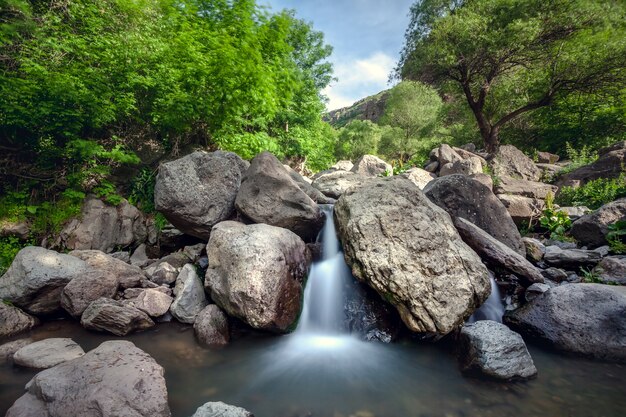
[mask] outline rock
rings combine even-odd
[[[0,221],[0,237],[16,237],[21,240],[27,240],[30,235],[30,225],[26,222],[15,222],[4,220]]]
[[[515,224],[519,227],[527,227],[534,221],[541,217],[545,208],[545,201],[516,195],[508,195],[502,194],[497,196],[508,212]]]
[[[419,188],[422,190],[426,185],[437,176],[425,170],[418,168],[412,168],[399,175],[408,179],[412,182]]]
[[[85,354],[82,348],[70,338],[49,338],[43,340],[31,343],[21,348],[14,354],[13,359],[15,364],[25,367],[41,369],[45,369],[50,368],[64,362],[78,358]]]
[[[593,272],[602,283],[613,284],[626,285],[626,256],[609,256],[602,259],[594,269]]]
[[[215,226],[207,247],[209,266],[206,273],[205,285],[213,300],[230,315],[242,319],[254,328],[278,332],[287,332],[297,319],[300,312],[302,297],[302,288],[301,283],[307,274],[308,262],[305,244],[298,236],[288,230],[262,224],[246,225],[235,222],[224,222]]]
[[[471,178],[481,183],[491,190],[492,192],[493,190],[493,180],[490,175],[488,175],[483,173],[479,173],[477,174],[473,174],[469,176]]]
[[[275,156],[268,152],[263,152],[255,157],[244,177],[235,202],[238,211],[257,223],[263,223],[291,230],[306,240],[312,240],[316,237],[324,222],[324,215],[318,205],[298,187]]]
[[[538,163],[551,164],[556,164],[559,160],[560,159],[559,155],[554,154],[547,152],[537,152],[537,161]]]
[[[39,320],[16,307],[8,305],[0,301],[0,338],[9,337],[14,335],[31,329],[39,324]]]
[[[181,268],[187,264],[192,260],[182,251],[178,251],[170,254],[162,258],[158,261],[159,263],[166,262],[175,268]]]
[[[112,298],[116,295],[118,287],[118,278],[107,271],[103,270],[91,270],[75,277],[66,285],[61,294],[61,307],[75,318],[80,318],[83,313],[92,302],[100,298]]]
[[[205,307],[198,315],[194,324],[194,329],[195,335],[200,344],[207,347],[214,348],[222,347],[228,344],[230,339],[228,319],[222,310],[216,304],[212,304]]]
[[[162,316],[168,312],[173,301],[173,298],[158,289],[145,289],[132,301],[132,305],[136,308],[155,318]]]
[[[542,271],[542,275],[548,279],[548,280],[553,281],[559,283],[567,280],[568,279],[568,275],[564,270],[557,268],[553,267],[549,267]]]
[[[487,271],[478,257],[462,241],[455,230],[448,214],[428,200],[420,190],[407,179],[397,177],[376,180],[366,186],[348,190],[339,200],[335,207],[336,222],[344,250],[344,255],[355,276],[377,291],[383,298],[396,307],[404,323],[413,331],[441,335],[447,334],[462,323],[486,300],[491,290]]]
[[[532,181],[539,181],[542,174],[541,170],[534,164],[534,162],[521,151],[512,145],[502,145],[495,154],[493,154],[489,164],[494,174],[499,177],[505,176]]]
[[[488,320],[483,320],[462,327],[459,338],[460,346],[460,352],[459,359],[462,371],[469,374],[484,376],[499,380],[527,379],[533,377],[537,374],[537,370],[521,336],[500,323]]]
[[[104,253],[96,250],[88,250],[80,251],[76,250],[69,253],[70,255],[85,261],[89,267],[100,271],[116,278],[121,288],[130,288],[139,286],[141,281],[145,279],[145,275],[139,267],[128,264]]]
[[[393,174],[393,167],[387,163],[383,160],[375,156],[371,155],[364,155],[355,162],[351,172],[367,177],[377,177],[381,175],[388,175]]]
[[[226,404],[222,402],[207,402],[202,406],[198,408],[192,417],[254,417],[254,415],[246,410],[242,408]]]
[[[59,253],[39,247],[28,246],[19,251],[9,269],[0,279],[0,299],[8,301],[32,314],[46,314],[54,312],[60,308],[60,294],[64,286],[76,276],[85,273],[89,267],[85,262],[72,256]]]
[[[487,187],[477,181],[462,175],[453,175],[439,178],[429,183],[424,192],[431,201],[448,212],[453,219],[459,217],[464,218],[475,224],[519,254],[525,255],[525,249],[519,231],[502,203]]]
[[[551,288],[549,285],[540,283],[535,283],[526,289],[525,294],[525,299],[528,303],[529,302],[536,298],[540,295],[547,291]]]
[[[438,171],[440,166],[439,162],[438,161],[434,161],[429,163],[424,166],[424,170],[425,170],[428,172],[434,173]]]
[[[151,281],[159,285],[164,284],[171,284],[175,282],[177,278],[179,271],[174,267],[167,262],[160,262],[154,264],[147,268],[146,268],[145,272],[150,280]]]
[[[245,172],[248,167],[248,163],[232,152],[217,151],[209,153],[202,151],[197,151],[179,159],[161,164],[156,180],[154,192],[156,209],[164,215],[176,228],[185,233],[204,240],[208,240],[212,226],[224,220],[231,218],[235,213],[235,199]]]
[[[555,184],[560,187],[567,186],[571,186],[576,187],[581,186],[591,181],[601,178],[618,178],[624,171],[623,167],[626,165],[626,146],[620,142],[611,147],[605,148],[599,151],[599,159],[591,164],[583,166],[559,177],[559,181]]]
[[[206,244],[200,243],[195,245],[189,246],[185,246],[183,249],[183,254],[188,258],[190,262],[195,264],[201,257],[205,252]]]
[[[540,262],[543,258],[545,254],[546,248],[539,240],[532,238],[527,237],[523,237],[522,240],[526,249],[526,255],[528,259],[534,262]]]
[[[146,245],[141,243],[135,250],[132,254],[130,258],[130,262],[133,266],[142,267],[149,262],[149,259],[146,252]]]
[[[489,265],[495,269],[514,274],[521,278],[527,286],[536,283],[542,283],[544,280],[539,270],[528,261],[525,257],[514,251],[475,225],[463,218],[459,217],[454,222],[456,227],[464,241]]]
[[[556,165],[540,163],[534,165],[536,165],[541,171],[541,175],[540,180],[550,182],[562,171],[563,167],[560,165]]]
[[[613,361],[626,362],[626,291],[626,287],[597,284],[567,284],[552,288],[521,308],[505,315],[505,321],[515,330],[524,335],[538,339],[559,350],[571,352],[595,358]]]
[[[549,246],[556,246],[560,248],[565,250],[568,249],[577,249],[577,245],[575,242],[571,242],[563,241],[555,239],[547,239],[543,242],[546,247]]]
[[[179,321],[183,323],[193,324],[197,316],[205,307],[208,304],[202,283],[196,272],[195,267],[191,264],[186,264],[183,268],[177,278],[174,290],[175,298],[170,308],[171,314]]]
[[[335,200],[332,198],[327,197],[320,191],[312,186],[310,180],[307,182],[304,177],[287,165],[282,165],[286,170],[291,178],[305,194],[311,198],[315,203],[320,204],[334,204]]]
[[[498,183],[495,187],[494,192],[497,194],[503,194],[514,195],[538,199],[545,199],[549,193],[553,196],[557,193],[558,187],[540,182],[523,180],[505,176],[501,176]]]
[[[435,150],[435,155],[436,159],[439,163],[440,167],[442,167],[450,162],[452,164],[458,161],[462,161],[464,159],[460,155],[447,144],[442,144],[439,148]]]
[[[13,360],[14,354],[23,347],[34,342],[31,338],[22,338],[24,339],[19,339],[0,345],[0,365],[2,365]]]
[[[62,230],[55,246],[72,250],[98,250],[108,253],[118,250],[117,248],[124,248],[137,245],[144,242],[148,235],[144,217],[138,209],[123,199],[121,203],[116,206],[109,205],[94,196],[89,196],[83,205],[80,218],[74,219]]]
[[[572,221],[574,221],[585,215],[590,213],[591,211],[588,207],[582,206],[578,206],[574,207],[559,207],[558,210],[564,212],[569,216]]]
[[[620,220],[626,220],[626,198],[622,198],[603,206],[597,210],[581,217],[573,223],[570,232],[575,239],[583,245],[593,248],[604,245],[608,243],[606,237],[609,231],[608,226]]]
[[[453,150],[460,156],[464,159],[466,160],[472,158],[478,158],[480,161],[482,166],[488,166],[487,162],[483,157],[479,155],[474,151],[470,151],[462,148],[456,147],[452,147]]]
[[[350,172],[340,171],[335,171],[320,176],[312,182],[312,186],[319,190],[326,195],[333,198],[338,198],[349,188],[362,185],[372,179],[370,178]]]
[[[462,149],[466,151],[472,152],[476,152],[476,145],[473,143],[468,143],[461,146],[459,147]]]
[[[201,239],[185,234],[168,222],[160,231],[158,235],[158,246],[162,253],[169,253],[177,251],[187,245],[191,244]]]
[[[351,161],[347,160],[341,160],[336,163],[330,168],[337,170],[350,171],[354,166],[354,165]]]
[[[128,264],[130,264],[130,252],[126,251],[118,251],[120,252],[115,252],[110,254],[111,257],[115,259],[120,260]]]
[[[544,260],[547,264],[558,267],[570,268],[574,268],[586,266],[595,266],[602,258],[598,252],[594,251],[579,249],[562,249],[557,246],[547,246]]]
[[[398,336],[403,327],[401,319],[397,311],[394,307],[383,300],[378,293],[368,286],[358,282],[354,281],[350,289],[346,291],[346,302],[344,312],[346,319],[347,328],[352,335],[358,335],[362,340],[389,343],[395,340]]]
[[[144,330],[154,326],[154,323],[147,314],[134,307],[127,305],[115,300],[104,298],[100,298],[90,304],[84,312],[81,318],[81,323],[86,329],[101,331],[106,331],[119,336],[124,336],[134,331]]]
[[[457,174],[469,176],[472,175],[482,173],[482,165],[479,157],[470,157],[469,159],[465,159],[451,163],[446,164],[441,167],[439,174],[441,177],[451,175]]]
[[[147,354],[128,341],[107,341],[78,359],[66,362],[39,373],[26,385],[26,393],[16,401],[7,413],[7,417],[45,416],[50,417],[89,416],[170,417],[163,369]]]

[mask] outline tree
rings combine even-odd
[[[528,112],[550,105],[558,98],[577,92],[594,92],[609,86],[626,82],[626,7],[623,1],[573,0],[423,0],[415,3],[411,9],[412,19],[406,34],[406,42],[396,73],[402,78],[427,82],[463,95],[470,107],[488,151],[493,153],[500,144],[500,133],[503,126]]]
[[[366,154],[375,154],[377,150],[379,140],[382,132],[379,126],[368,120],[353,120],[339,131],[335,151],[335,156],[339,159],[347,159],[354,160]]]

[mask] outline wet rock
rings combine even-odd
[[[170,417],[171,413],[168,406],[166,388],[163,369],[150,356],[127,341],[107,341],[78,359],[63,363],[39,373],[26,385],[26,393],[16,401],[7,413],[7,417],[45,416],[50,417],[85,416],[94,416]]]
[[[527,288],[525,294],[525,299],[528,303],[529,302],[536,298],[540,295],[549,290],[551,287],[547,284],[536,283]]]
[[[230,337],[228,319],[222,310],[216,304],[212,304],[205,307],[198,315],[194,324],[194,331],[197,339],[201,345],[211,348],[217,348],[225,346],[229,343]]]
[[[70,338],[51,338],[31,343],[21,348],[14,354],[13,359],[15,364],[25,367],[41,369],[45,369],[50,368],[64,362],[78,358],[85,354],[82,348]]]
[[[347,327],[352,335],[359,335],[361,339],[368,341],[377,341],[385,343],[390,343],[396,339],[402,328],[402,324],[401,319],[396,310],[393,306],[387,303],[371,288],[357,282],[355,282],[348,292],[345,311]]]
[[[502,145],[492,157],[489,164],[494,174],[499,177],[509,177],[532,181],[539,181],[542,174],[541,170],[534,164],[534,162],[521,151],[512,145]]]
[[[393,170],[392,166],[387,163],[383,160],[375,156],[371,155],[364,155],[355,162],[351,172],[368,177],[377,177],[381,175],[388,175],[389,173],[393,174]]]
[[[575,268],[587,266],[595,266],[602,259],[601,254],[595,251],[579,249],[562,249],[557,246],[547,246],[544,261],[548,264],[552,266],[568,268]]]
[[[16,307],[8,305],[0,301],[0,338],[9,337],[24,331],[29,330],[34,327],[39,323],[38,319],[24,312]]]
[[[593,273],[597,275],[600,281],[607,284],[613,284],[626,285],[626,256],[609,256],[602,259],[598,265],[594,268]]]
[[[559,161],[560,158],[559,155],[554,154],[547,152],[543,152],[539,151],[541,152],[537,152],[537,162],[540,163],[550,164],[554,164]]]
[[[539,240],[532,238],[527,237],[523,237],[522,240],[526,249],[526,255],[528,259],[534,262],[540,262],[543,258],[545,254],[546,248]]]
[[[106,331],[119,336],[124,336],[134,331],[144,330],[154,326],[154,323],[147,314],[134,307],[130,306],[118,301],[104,298],[100,298],[90,304],[84,312],[81,318],[81,323],[86,329],[101,331]]]
[[[504,325],[495,321],[483,320],[462,327],[460,334],[460,352],[459,359],[462,371],[465,373],[479,375],[501,380],[527,379],[537,375],[537,370],[522,338],[519,334],[514,332]]]
[[[30,338],[24,338],[5,343],[0,346],[0,365],[12,361],[15,353],[23,347],[30,344],[35,341]]]
[[[418,168],[412,168],[399,175],[408,179],[415,184],[418,188],[423,189],[431,181],[437,176],[425,170]]]
[[[198,408],[192,417],[254,417],[254,415],[246,410],[242,408],[226,404],[222,402],[207,402],[202,406]]]
[[[189,324],[193,324],[197,316],[205,307],[208,304],[202,283],[193,265],[188,263],[183,268],[177,278],[174,290],[175,298],[170,308],[170,313],[180,322]]]
[[[489,295],[490,287],[487,271],[476,254],[464,244],[453,227],[449,215],[435,205],[409,180],[398,177],[376,179],[366,186],[348,190],[339,200],[335,207],[336,223],[346,259],[357,279],[368,284],[397,309],[404,323],[413,331],[440,335],[448,333],[463,322]]]
[[[338,198],[348,189],[355,186],[359,186],[372,179],[367,177],[350,172],[340,171],[334,171],[320,176],[312,182],[312,186],[318,189],[327,196],[334,198]]]
[[[545,199],[548,194],[555,195],[558,190],[558,187],[540,182],[518,179],[506,176],[501,176],[497,185],[493,191],[497,194],[504,194],[521,196],[536,199]]]
[[[156,209],[164,215],[176,228],[185,233],[204,240],[208,240],[212,226],[233,216],[235,212],[235,199],[240,187],[243,176],[249,164],[234,153],[219,151],[209,153],[202,151],[197,151],[182,158],[162,164],[159,168],[154,191]]]
[[[626,197],[605,205],[591,213],[581,217],[573,223],[570,232],[575,239],[583,245],[593,248],[608,244],[606,237],[609,231],[608,226],[620,220],[626,220]]]
[[[60,294],[64,286],[76,276],[86,272],[89,267],[85,262],[72,256],[59,253],[39,247],[30,246],[19,251],[12,264],[5,274],[0,279],[0,299],[8,301],[32,314],[47,314],[57,311],[60,307]]]
[[[91,270],[73,278],[64,288],[61,293],[61,307],[75,318],[79,318],[87,308],[90,303],[100,298],[112,298],[116,295],[118,287],[118,278],[104,270]]]
[[[97,270],[116,278],[121,288],[130,288],[139,286],[141,281],[145,278],[145,275],[139,267],[131,265],[104,253],[96,250],[76,250],[69,253],[72,256],[84,260],[91,269]]]
[[[146,268],[145,272],[149,279],[153,282],[160,285],[165,284],[171,284],[175,282],[179,272],[178,270],[167,262],[161,262],[151,265],[150,267]]]
[[[302,288],[301,283],[307,272],[308,266],[307,251],[304,242],[296,235],[288,230],[262,224],[248,225],[230,221],[221,223],[215,226],[207,247],[209,266],[206,273],[205,285],[213,300],[230,315],[242,319],[254,328],[279,332],[286,332],[296,320],[300,312],[302,296]]]
[[[162,316],[168,312],[173,301],[172,297],[157,289],[144,289],[132,302],[133,306],[149,315],[149,316],[154,318]]]
[[[540,218],[545,207],[545,201],[521,196],[501,194],[497,196],[502,203],[506,208],[509,214],[517,226],[522,227],[528,227],[528,225]]]

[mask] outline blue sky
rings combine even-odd
[[[259,0],[258,4],[269,5],[275,12],[286,8],[296,10],[297,17],[313,23],[314,29],[324,32],[326,41],[335,48],[330,60],[334,65],[335,77],[339,79],[324,91],[329,100],[327,107],[331,110],[350,105],[359,99],[376,93],[389,87],[388,78],[398,59],[404,40],[404,32],[409,22],[408,13],[413,0]]]

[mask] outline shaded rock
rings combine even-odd
[[[483,320],[462,327],[459,338],[460,344],[460,352],[459,359],[462,371],[465,373],[484,376],[500,380],[527,379],[537,375],[537,370],[521,336],[500,323],[488,320]]]
[[[622,198],[603,206],[597,210],[581,217],[573,223],[570,232],[575,239],[581,244],[592,248],[604,245],[608,243],[606,237],[609,231],[608,226],[620,220],[626,220],[626,198]]]
[[[117,292],[118,286],[118,281],[117,277],[104,270],[91,270],[73,278],[65,287],[61,293],[61,307],[75,318],[79,318],[90,304],[92,302],[100,298],[113,298]]]
[[[39,324],[39,320],[35,317],[29,315],[16,307],[8,305],[0,301],[0,338],[9,337],[24,331],[29,330]]]
[[[521,334],[538,339],[559,350],[571,352],[595,358],[621,362],[626,362],[626,291],[626,287],[597,284],[568,284],[552,288],[521,308],[505,315],[505,322]]]
[[[539,163],[550,164],[554,164],[559,161],[560,158],[559,155],[554,154],[547,152],[543,152],[539,151],[541,152],[537,152],[537,162]]]
[[[192,417],[254,417],[254,415],[246,410],[242,408],[226,404],[222,402],[207,402],[202,406],[198,408]]]
[[[548,280],[553,281],[559,283],[567,280],[568,279],[568,275],[564,270],[557,268],[553,267],[549,267],[542,271],[542,275],[548,279]]]
[[[502,145],[492,157],[489,164],[494,174],[499,177],[506,177],[504,176],[532,181],[539,181],[542,174],[541,170],[534,164],[534,162],[521,151],[512,145]]]
[[[613,284],[626,285],[626,256],[609,256],[602,259],[593,271],[601,282],[608,284]]]
[[[331,168],[337,170],[350,171],[354,166],[354,165],[351,161],[347,160],[340,160],[335,163]]]
[[[476,157],[470,157],[469,159],[465,159],[451,163],[446,164],[441,167],[439,174],[441,177],[451,175],[457,174],[469,176],[472,175],[482,173],[482,164],[480,158]]]
[[[586,266],[595,265],[602,259],[601,254],[595,251],[579,249],[562,249],[557,246],[547,246],[544,260],[547,264],[558,267],[570,268],[574,268]]]
[[[31,338],[24,338],[5,343],[0,346],[0,365],[12,361],[15,353],[23,347],[34,342]]]
[[[133,306],[149,315],[151,317],[158,317],[162,316],[168,312],[173,301],[173,298],[158,289],[144,289],[132,302]]]
[[[418,168],[412,168],[399,175],[408,179],[415,184],[418,188],[423,189],[431,181],[437,176],[425,170]]]
[[[549,164],[541,163],[537,163],[536,165],[541,171],[541,175],[540,180],[549,182],[553,179],[560,173],[564,166],[558,165]]]
[[[121,288],[130,288],[139,286],[141,281],[145,279],[145,275],[139,267],[131,265],[97,250],[88,250],[80,251],[76,250],[69,253],[70,255],[85,261],[90,268],[95,269],[116,278]]]
[[[539,240],[532,238],[527,237],[523,237],[522,240],[526,249],[526,254],[527,258],[534,262],[540,262],[545,254],[546,248]]]
[[[196,272],[195,267],[191,264],[186,264],[183,268],[177,278],[174,290],[175,298],[170,308],[171,314],[179,321],[183,323],[194,324],[197,315],[208,305],[202,282]]]
[[[311,180],[306,181],[304,177],[287,165],[288,166],[283,165],[286,170],[291,178],[305,194],[311,198],[315,203],[320,204],[334,204],[335,200],[326,196],[319,190],[311,186]]]
[[[50,368],[64,362],[78,358],[85,354],[82,348],[70,338],[49,338],[43,340],[31,343],[23,347],[16,352],[13,357],[14,363],[18,365],[31,368],[44,369]]]
[[[368,177],[376,177],[382,175],[393,174],[393,167],[380,158],[372,155],[364,155],[355,162],[351,172]]]
[[[516,275],[522,279],[527,287],[533,283],[542,283],[544,280],[539,270],[528,261],[525,257],[514,251],[475,225],[460,217],[455,219],[454,223],[462,238],[485,262],[496,270],[505,271]]]
[[[526,227],[534,221],[538,219],[542,216],[546,201],[542,200],[515,195],[508,195],[502,194],[497,196],[508,212],[515,224],[520,227]]]
[[[167,262],[172,266],[176,268],[181,268],[192,261],[185,252],[179,251],[170,254],[160,259],[157,263]]]
[[[90,304],[84,312],[81,318],[81,323],[86,329],[101,331],[106,331],[119,336],[124,336],[134,331],[144,330],[154,326],[154,323],[147,314],[134,307],[112,299],[100,298]]]
[[[229,343],[230,337],[228,319],[222,310],[216,304],[212,304],[205,307],[198,315],[194,324],[194,330],[196,338],[202,346],[213,348],[223,347]]]
[[[126,251],[118,251],[120,252],[116,252],[109,254],[112,258],[120,260],[128,264],[130,264],[130,252]]]
[[[498,183],[494,188],[494,192],[497,194],[502,194],[515,195],[537,199],[545,199],[548,194],[555,195],[558,190],[558,187],[540,182],[517,179],[506,176],[501,176]]]
[[[26,222],[15,222],[4,220],[0,221],[0,237],[16,237],[22,240],[27,240],[30,235],[30,225]]]
[[[455,230],[447,213],[429,201],[421,191],[407,179],[396,177],[385,179],[377,179],[367,186],[348,190],[339,200],[335,207],[335,217],[346,260],[356,278],[368,284],[397,309],[404,323],[413,331],[442,335],[448,333],[463,322],[486,300],[490,291],[490,285],[486,269],[478,257],[462,241]]]
[[[245,172],[249,164],[234,153],[219,151],[208,153],[200,150],[179,159],[161,164],[156,180],[154,192],[156,209],[164,215],[176,228],[185,233],[208,241],[212,226],[233,216],[235,212],[235,199]]]
[[[334,198],[338,198],[348,189],[355,186],[359,186],[364,184],[371,179],[370,178],[350,172],[340,171],[336,171],[322,175],[313,181],[312,186],[318,189],[327,196]]]
[[[304,242],[296,235],[288,230],[262,224],[246,225],[235,222],[224,222],[215,226],[207,247],[209,266],[206,273],[205,285],[213,300],[230,315],[242,319],[254,328],[279,332],[285,332],[294,324],[300,312],[302,296],[301,282],[305,278],[308,267],[307,251]]]
[[[149,258],[147,254],[146,249],[147,249],[145,244],[140,244],[135,250],[130,257],[130,263],[134,266],[141,267],[145,266],[145,264],[149,262]]]
[[[485,186],[477,181],[462,175],[453,175],[439,178],[429,183],[424,192],[431,201],[448,212],[453,219],[459,217],[468,220],[484,230],[519,254],[525,255],[525,250],[518,229],[501,201]]]
[[[179,273],[178,269],[174,267],[167,262],[160,262],[154,264],[147,268],[146,268],[145,272],[149,279],[153,282],[160,285],[163,284],[171,284],[175,282]]]
[[[428,172],[434,173],[438,171],[440,166],[440,164],[438,161],[434,161],[429,163],[424,166],[424,170],[425,170]]]
[[[623,167],[626,163],[626,147],[621,142],[611,147],[605,148],[599,151],[599,159],[591,164],[583,166],[559,177],[559,179],[556,184],[558,187],[569,186],[576,187],[581,186],[593,180],[601,178],[618,178],[624,171]]]
[[[5,274],[0,279],[0,299],[8,301],[32,314],[46,314],[54,312],[60,308],[60,294],[64,286],[76,276],[82,274],[88,270],[88,265],[83,261],[74,257],[39,247],[29,246],[19,251],[12,264]]]
[[[235,205],[240,212],[257,223],[263,223],[288,229],[305,239],[312,240],[316,237],[324,222],[324,215],[318,205],[298,187],[275,156],[268,152],[263,152],[255,157],[244,177],[238,194],[236,198]]]
[[[383,300],[377,292],[368,286],[355,281],[347,293],[347,298],[345,308],[346,323],[351,335],[359,335],[360,338],[367,341],[377,341],[385,343],[389,343],[395,340],[403,327],[401,319],[397,311],[394,307]]]
[[[163,227],[158,234],[158,246],[162,254],[163,253],[169,253],[177,251],[186,246],[199,241],[205,242],[207,240],[200,239],[196,237],[185,234],[174,226],[169,223]]]
[[[46,417],[95,416],[170,417],[163,369],[147,354],[128,341],[107,341],[78,359],[66,362],[39,373],[26,385],[26,393],[16,401],[7,413],[7,417],[24,417],[39,416]]]
[[[540,295],[547,291],[551,288],[549,285],[540,283],[535,283],[526,289],[525,294],[525,299],[528,303],[529,302],[536,298]]]
[[[182,252],[188,258],[190,262],[195,264],[201,257],[205,252],[206,244],[202,243],[198,244],[184,247]]]

